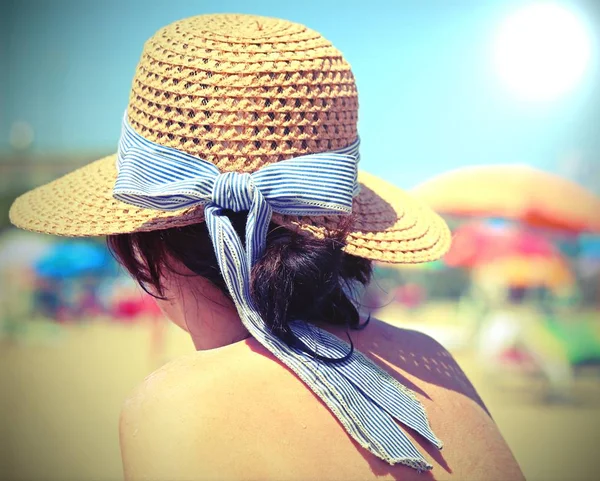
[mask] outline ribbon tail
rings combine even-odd
[[[360,391],[354,389],[352,384],[340,373],[335,368],[329,367],[325,368],[321,367],[310,370],[319,375],[313,383],[306,382],[311,389],[321,398],[344,427],[346,431],[357,443],[377,456],[390,464],[403,464],[422,471],[433,468],[416,448],[406,434],[383,409]],[[315,386],[325,390],[320,392]]]
[[[423,405],[416,397],[413,391],[404,386],[386,371],[378,366],[360,352],[355,350],[352,357],[346,361],[336,365],[337,369],[359,390],[398,421],[414,430],[435,445],[438,449],[442,449],[443,444],[432,431]],[[320,344],[327,347],[329,352],[337,356],[341,356],[348,352],[350,345],[328,332],[315,327],[318,331]]]
[[[353,385],[380,406],[393,417],[405,425],[411,428],[429,441],[440,450],[443,448],[443,443],[434,433],[431,427],[424,407],[411,391],[386,372],[376,367],[382,374],[374,377],[372,370],[368,369],[366,364],[373,364],[362,353],[356,352],[356,361],[362,365],[364,369],[358,369],[353,371],[343,367],[344,373]]]
[[[249,273],[244,250],[238,235],[233,227],[229,218],[222,215],[222,209],[210,203],[205,206],[204,212],[205,219],[213,245],[218,263],[225,282],[239,312],[239,301],[245,295],[245,291],[244,287],[249,283]]]
[[[254,188],[253,199],[248,215],[246,226],[246,251],[249,275],[253,267],[263,254],[270,222],[272,215],[272,209],[268,202],[266,202],[263,195],[258,188]]]

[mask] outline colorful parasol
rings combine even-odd
[[[115,270],[115,264],[114,260],[107,249],[104,245],[84,240],[77,240],[69,239],[67,240],[62,240],[52,246],[44,256],[37,260],[34,266],[36,274],[41,277],[56,279],[75,277],[88,274],[101,274]]]
[[[540,257],[544,258],[561,257],[559,250],[548,240],[542,235],[513,226],[500,225],[483,221],[474,221],[461,225],[453,231],[453,239],[451,248],[444,258],[444,262],[450,267],[472,267],[511,256],[517,256],[527,258]]]
[[[439,213],[461,216],[476,217],[496,217],[520,221],[530,226],[551,229],[556,229],[572,233],[589,232],[600,233],[600,198],[577,184],[561,177],[526,165],[488,165],[466,167],[442,174],[416,187],[412,192]]]
[[[452,247],[443,260],[451,267],[471,268],[475,282],[491,279],[516,287],[546,287],[556,292],[571,287],[575,280],[567,261],[556,247],[542,235],[512,226],[500,226],[484,222],[474,222],[463,225],[455,230]]]
[[[542,257],[533,258],[515,255],[480,265],[473,269],[473,277],[476,282],[484,282],[488,279],[497,279],[510,286],[526,288],[545,287],[556,293],[569,290],[575,284],[575,279],[569,267],[565,261],[557,257],[542,258]]]

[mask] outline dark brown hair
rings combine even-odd
[[[371,278],[372,268],[370,261],[343,252],[345,230],[336,231],[321,239],[299,234],[271,222],[267,239],[267,246],[264,254],[251,271],[251,286],[252,302],[274,335],[290,345],[301,348],[320,358],[297,339],[290,330],[290,322],[295,320],[321,322],[327,324],[345,326],[350,329],[361,329],[359,314],[352,298],[356,292],[356,288],[367,284]],[[154,231],[108,236],[107,242],[111,252],[145,290],[156,297],[164,299],[164,289],[161,283],[162,274],[166,269],[176,272],[169,261],[170,257],[180,262],[196,275],[201,276],[211,282],[230,298],[219,268],[206,224],[200,223],[187,226]],[[247,213],[226,212],[243,243]]]

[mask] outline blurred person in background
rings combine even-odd
[[[436,479],[521,480],[523,474],[471,383],[444,347],[426,335],[360,317],[350,295],[354,289],[369,282],[373,259],[397,264],[433,261],[448,249],[450,234],[440,217],[395,187],[366,173],[358,173],[357,92],[350,66],[330,42],[305,26],[282,20],[244,15],[207,15],[182,20],[163,28],[146,43],[133,83],[117,155],[104,158],[17,199],[9,212],[13,223],[21,228],[61,235],[109,235],[109,246],[140,285],[154,296],[166,316],[189,334],[198,352],[172,361],[147,378],[126,402],[121,413],[120,434],[125,479],[259,479],[264,480],[423,479],[422,472],[432,470]]]

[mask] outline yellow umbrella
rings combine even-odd
[[[565,260],[559,257],[535,257],[514,255],[497,259],[480,265],[473,269],[472,274],[475,282],[485,282],[489,280],[493,280],[500,284],[524,288],[545,287],[556,293],[563,292],[573,287],[575,279]]]
[[[499,217],[518,220],[535,227],[552,228],[572,232],[600,232],[600,198],[577,184],[555,175],[524,165],[488,165],[466,167],[442,174],[416,187],[412,192],[439,213],[466,216]]]

